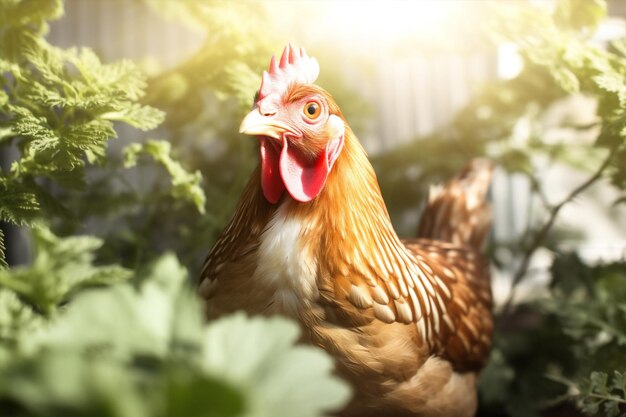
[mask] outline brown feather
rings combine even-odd
[[[339,373],[355,386],[355,398],[343,415],[379,415],[382,408],[393,415],[472,416],[476,406],[475,372],[483,366],[488,356],[492,332],[491,299],[488,264],[476,250],[484,241],[489,225],[488,207],[484,201],[489,174],[475,174],[471,168],[431,197],[420,228],[421,239],[401,241],[394,231],[373,170],[362,147],[346,123],[345,145],[320,194],[310,203],[299,203],[286,196],[276,205],[269,204],[260,192],[259,170],[254,172],[230,222],[207,257],[202,274],[201,295],[207,299],[207,316],[212,318],[241,308],[252,314],[286,314],[300,321],[304,334],[304,341],[324,348],[336,358]],[[308,275],[287,284],[260,275],[262,241],[276,231],[269,229],[273,219],[280,215],[300,226],[297,244],[301,264],[314,274],[315,291],[303,291]],[[314,86],[291,86],[287,98],[315,92],[325,97],[333,114],[342,115],[329,94]],[[278,264],[276,274],[281,275],[283,267]]]

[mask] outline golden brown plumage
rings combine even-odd
[[[332,127],[297,128],[280,125],[281,132],[305,132],[297,139],[282,136],[260,137],[259,141],[273,141],[279,138],[297,154],[304,171],[320,163],[315,158],[337,140],[337,132],[342,133],[336,159],[329,159],[322,186],[314,184],[292,192],[294,178],[284,178],[285,184],[272,185],[275,158],[262,153],[262,166],[252,174],[233,217],[208,256],[201,276],[200,293],[206,300],[207,315],[210,319],[242,308],[252,314],[283,314],[300,321],[304,334],[304,341],[324,348],[336,358],[338,372],[355,386],[355,399],[341,415],[472,416],[476,407],[476,374],[488,357],[492,328],[491,303],[488,265],[478,252],[489,225],[489,211],[484,200],[492,169],[486,163],[476,162],[448,185],[432,195],[420,226],[420,239],[400,240],[393,229],[372,168],[363,149],[330,95],[315,85],[291,83],[282,93],[279,103],[287,108],[314,101],[323,107],[323,117],[343,122],[341,132]],[[263,102],[256,107],[263,117],[277,118],[282,112],[263,111]],[[280,165],[282,178],[291,174]],[[263,127],[262,135],[275,134]],[[283,112],[293,118],[293,110]]]

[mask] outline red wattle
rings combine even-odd
[[[261,167],[261,185],[265,197],[270,203],[275,204],[279,201],[285,189],[285,186],[279,172],[279,152],[270,141],[276,140],[272,138],[261,138],[260,141]]]
[[[272,204],[277,203],[286,189],[293,199],[300,202],[309,202],[319,195],[325,183],[329,173],[343,146],[343,135],[329,143],[324,151],[313,160],[305,158],[294,148],[290,147],[287,139],[283,138],[282,150],[277,150],[275,139],[265,138],[260,138],[261,165],[261,184],[265,198]]]
[[[297,150],[293,149],[288,146],[288,141],[284,140],[283,148],[280,157],[280,173],[285,186],[291,197],[300,202],[308,202],[315,198],[320,192],[324,185],[330,169],[325,152],[319,155],[315,160],[311,161],[306,160]]]

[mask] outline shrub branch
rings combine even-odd
[[[549,217],[540,229],[535,234],[531,243],[523,253],[521,262],[514,275],[509,293],[502,310],[504,314],[510,313],[518,285],[526,275],[532,257],[536,251],[543,243],[554,223],[559,213],[563,207],[577,196],[599,180],[604,172],[611,162],[615,154],[616,146],[610,149],[608,155],[595,173],[585,181],[570,192],[568,196],[559,203],[551,208]]]

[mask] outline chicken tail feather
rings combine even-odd
[[[460,245],[466,245],[479,249],[483,247],[491,226],[492,218],[491,208],[487,200],[487,194],[491,181],[493,169],[493,165],[490,161],[483,159],[474,159],[463,168],[460,173],[446,184],[431,187],[427,203],[421,217],[418,229],[418,237],[445,241]]]

